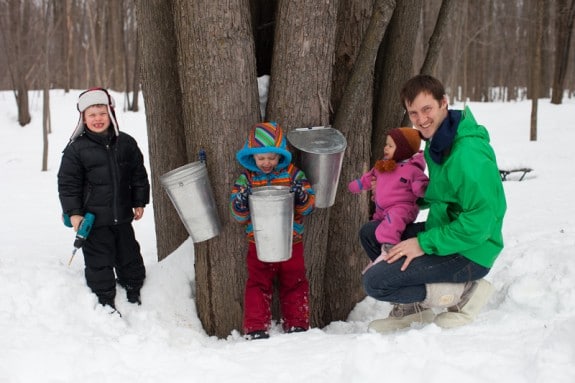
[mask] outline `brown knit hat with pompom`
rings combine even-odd
[[[416,129],[412,128],[404,127],[399,128],[395,128],[389,131],[388,135],[393,139],[396,145],[396,149],[392,160],[398,161],[402,161],[408,159],[418,152],[420,148],[421,142],[421,137],[419,133]]]

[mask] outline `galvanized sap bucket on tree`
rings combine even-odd
[[[320,127],[300,128],[292,130],[287,134],[287,138],[291,145],[299,151],[300,165],[311,184],[315,192],[315,207],[320,208],[326,208],[331,207],[334,203],[343,160],[344,153],[347,145],[346,139],[339,131],[328,126],[318,126]]]
[[[194,243],[205,241],[219,235],[220,231],[220,221],[218,216],[212,188],[209,180],[206,166],[203,161],[198,161],[180,167],[170,171],[160,177],[160,181],[177,211],[185,227]]]

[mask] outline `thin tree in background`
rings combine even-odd
[[[44,63],[43,67],[44,71],[43,102],[43,116],[42,120],[43,132],[43,143],[42,166],[42,171],[48,171],[48,151],[49,147],[48,136],[51,130],[50,115],[50,59],[49,61],[50,37],[51,33],[50,28],[50,20],[49,16],[52,2],[49,0],[45,0],[45,13],[44,22],[45,38],[43,48],[43,59]]]
[[[18,111],[18,121],[21,127],[30,123],[31,117],[29,106],[28,92],[29,88],[27,76],[27,71],[30,67],[32,62],[32,57],[24,57],[28,52],[26,49],[30,41],[30,9],[31,5],[29,1],[23,1],[14,0],[2,5],[3,12],[0,12],[0,32],[2,36],[8,63],[7,69],[9,73]]]
[[[428,47],[424,62],[422,65],[420,72],[421,74],[436,75],[435,70],[440,56],[441,48],[443,47],[443,43],[447,34],[446,29],[450,27],[452,18],[456,11],[460,0],[442,0],[439,12],[434,29],[428,43]]]
[[[544,0],[536,0],[535,5],[535,27],[533,39],[534,47],[533,56],[531,62],[531,91],[532,105],[530,131],[530,141],[536,141],[537,137],[538,100],[539,95],[541,71],[541,64],[542,60],[541,53],[542,49],[543,33],[545,2]]]
[[[569,58],[571,46],[571,40],[575,18],[575,0],[557,0],[557,14],[558,20],[556,28],[555,63],[553,78],[553,84],[551,100],[551,104],[561,104],[563,95],[565,79],[569,62]]]

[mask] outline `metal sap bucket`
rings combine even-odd
[[[301,167],[311,184],[315,192],[315,207],[320,208],[328,208],[334,204],[345,150],[347,145],[346,139],[339,131],[328,126],[319,126],[321,127],[301,128],[295,129],[288,132],[287,137],[291,145],[300,151],[300,155]]]
[[[214,198],[205,163],[197,161],[180,167],[166,173],[160,177],[160,182],[165,189],[178,214],[194,243],[201,242],[217,236],[220,232],[220,223]]]
[[[258,259],[264,262],[279,262],[289,260],[292,254],[293,232],[294,202],[294,193],[290,193],[290,187],[284,186],[265,186],[253,188],[248,199]]]

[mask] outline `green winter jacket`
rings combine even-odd
[[[489,143],[489,134],[485,128],[477,124],[470,110],[466,108],[459,123],[451,149],[440,165],[432,160],[429,151],[430,142],[426,142],[425,157],[428,165],[430,181],[424,198],[429,210],[425,231],[418,233],[418,241],[423,251],[427,254],[443,255],[460,254],[484,267],[491,268],[495,260],[503,248],[502,225],[506,207],[506,201],[494,151]]]

